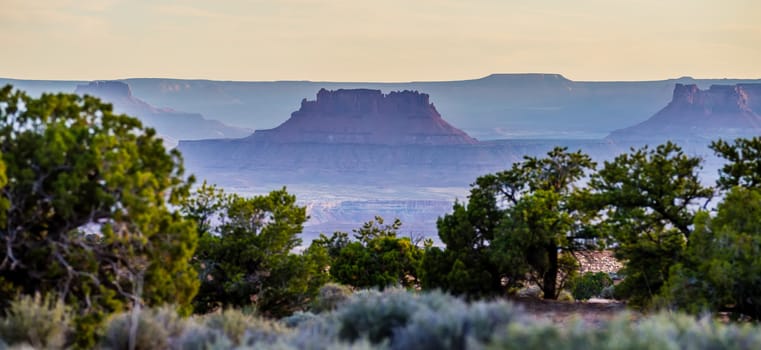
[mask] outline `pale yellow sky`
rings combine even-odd
[[[199,78],[229,80],[413,81],[469,79],[499,72],[510,73],[533,72],[560,73],[573,80],[636,80],[659,79],[683,76],[719,78],[761,78],[761,1],[757,0],[322,0],[185,0],[0,0],[0,77],[36,79],[108,79],[138,77]]]

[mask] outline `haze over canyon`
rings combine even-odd
[[[689,153],[704,156],[706,180],[714,178],[719,164],[705,145],[713,139],[760,135],[761,129],[761,80],[739,79],[678,79],[636,82],[575,82],[556,74],[495,74],[479,79],[460,81],[393,83],[269,82],[234,82],[164,79],[129,79],[117,81],[40,81],[0,79],[0,84],[10,83],[33,94],[62,91],[97,96],[112,103],[117,111],[134,115],[157,130],[168,145],[180,148],[188,171],[235,192],[250,194],[287,186],[308,208],[311,218],[305,231],[307,240],[321,232],[348,231],[375,216],[403,219],[403,231],[434,236],[436,218],[447,212],[455,199],[464,200],[470,183],[479,175],[505,169],[525,155],[541,155],[558,145],[585,151],[599,162],[635,146],[675,140]]]

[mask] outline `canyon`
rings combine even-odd
[[[311,217],[304,230],[304,241],[335,230],[349,231],[377,215],[403,219],[405,233],[436,237],[435,219],[449,211],[454,200],[466,201],[469,185],[480,175],[505,169],[525,156],[542,156],[556,145],[588,153],[599,163],[632,148],[675,140],[688,154],[702,156],[705,164],[701,175],[706,183],[712,182],[721,163],[706,146],[713,139],[761,135],[759,116],[761,109],[761,79],[698,79],[686,78],[640,82],[576,82],[555,74],[497,74],[474,80],[442,82],[378,83],[288,82],[228,82],[164,79],[132,79],[90,82],[1,80],[29,90],[33,94],[62,91],[98,96],[113,104],[117,111],[137,116],[183,153],[187,171],[233,192],[247,195],[260,194],[284,186],[306,206]]]

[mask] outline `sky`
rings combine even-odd
[[[589,81],[652,80],[691,76],[698,78],[761,78],[761,0],[343,0],[0,0],[0,77],[25,79],[84,80],[147,77],[259,81],[284,80],[342,81],[430,81],[472,79],[495,73],[559,73],[571,79]]]

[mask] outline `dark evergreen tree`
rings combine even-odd
[[[604,164],[603,168],[591,178],[590,185],[595,194],[588,199],[588,204],[602,209],[605,219],[600,226],[617,244],[615,248],[616,257],[625,262],[623,272],[625,279],[616,287],[618,293],[628,298],[631,305],[642,307],[650,305],[652,299],[660,293],[661,288],[668,279],[671,267],[679,261],[692,231],[692,225],[697,207],[706,203],[713,193],[712,189],[701,184],[697,174],[701,166],[701,158],[686,155],[676,144],[669,142],[652,149],[645,147],[623,154]]]
[[[0,147],[8,181],[2,189],[2,221],[0,225],[0,299],[4,305],[16,294],[54,294],[76,309],[79,315],[76,321],[79,347],[92,346],[94,329],[105,316],[129,306],[154,305],[171,302],[188,312],[190,303],[198,288],[198,281],[190,264],[197,240],[193,223],[169,208],[179,205],[187,195],[190,182],[184,178],[181,157],[177,151],[167,151],[153,129],[145,128],[136,118],[114,114],[110,105],[90,96],[81,97],[73,94],[47,94],[34,98],[6,86],[0,90]]]
[[[473,185],[467,206],[456,202],[452,213],[438,220],[439,236],[447,248],[443,251],[436,248],[429,249],[424,260],[424,287],[441,288],[457,294],[480,296],[503,293],[506,287],[517,286],[528,280],[541,286],[546,298],[556,299],[564,278],[574,274],[575,265],[567,254],[586,247],[577,238],[590,236],[584,225],[588,220],[587,214],[577,208],[574,199],[577,195],[576,182],[595,166],[587,155],[558,147],[549,152],[545,158],[526,157],[523,162],[515,164],[508,170],[479,177]]]
[[[313,246],[325,249],[330,255],[330,274],[337,282],[359,288],[384,288],[390,286],[396,286],[413,287],[418,281],[418,272],[423,253],[422,249],[414,244],[409,237],[397,237],[402,222],[397,219],[391,224],[384,224],[384,220],[380,216],[374,219],[364,224],[361,228],[354,230],[354,241],[349,240],[347,233],[337,232],[330,238],[323,235],[320,239],[314,241]]]
[[[254,307],[263,315],[284,316],[305,308],[317,293],[319,287],[327,281],[326,267],[327,260],[320,251],[309,250],[302,254],[292,252],[301,242],[299,235],[307,218],[305,207],[297,206],[295,196],[288,194],[284,188],[265,195],[247,198],[232,194],[225,194],[222,190],[204,183],[183,206],[183,212],[198,223],[199,244],[195,257],[195,262],[200,274],[201,287],[194,301],[195,311],[201,313],[228,307]]]

